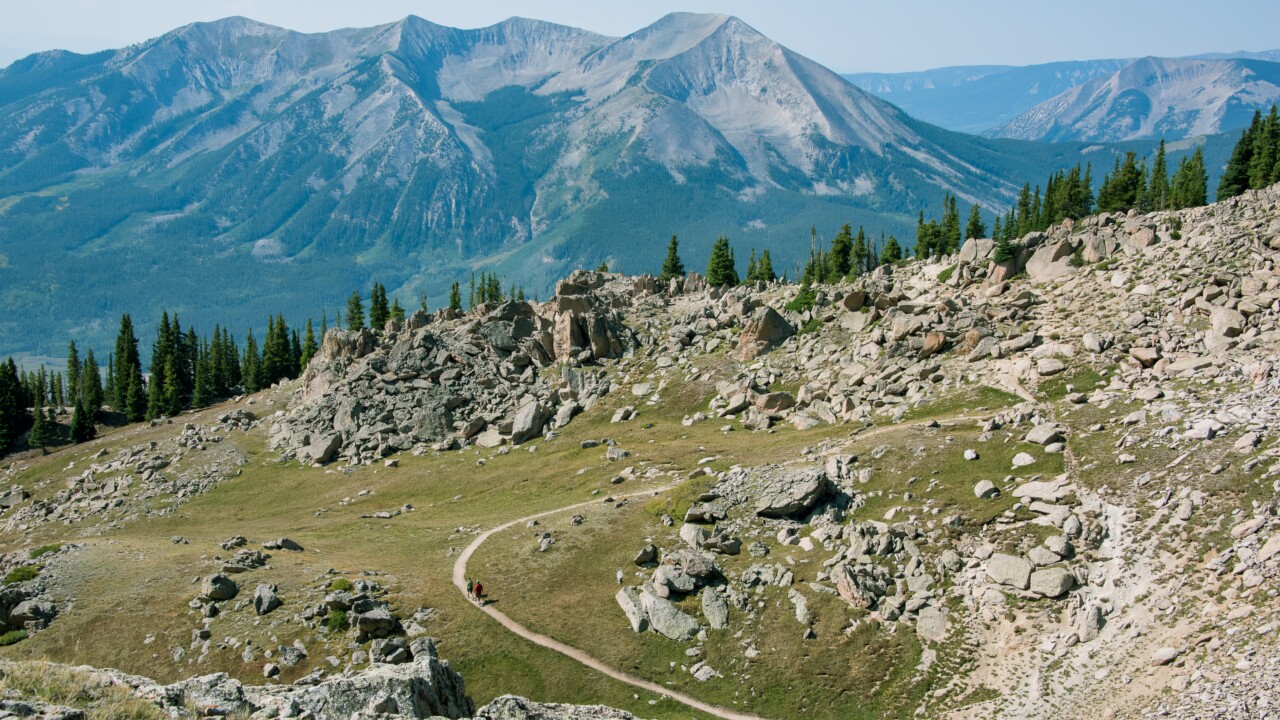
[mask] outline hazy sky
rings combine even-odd
[[[1280,0],[915,0],[844,1],[834,0],[648,0],[640,3],[599,0],[253,0],[0,0],[0,67],[30,52],[54,48],[88,51],[117,47],[154,37],[185,23],[239,15],[306,32],[385,23],[413,14],[454,27],[481,27],[517,15],[567,24],[610,35],[625,35],[672,11],[721,12],[736,15],[779,42],[838,71],[901,71],[962,64],[1030,64],[1057,60],[1192,54],[1215,51],[1280,49]]]

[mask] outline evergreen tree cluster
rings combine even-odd
[[[1280,118],[1277,111],[1277,106],[1273,105],[1269,113],[1265,117],[1257,110],[1250,125],[1244,132],[1234,148],[1217,188],[1217,199],[1221,200],[1237,196],[1251,189],[1260,189],[1280,181]]]
[[[1192,155],[1181,160],[1171,180],[1168,173],[1165,155],[1165,144],[1162,139],[1149,170],[1145,158],[1140,164],[1134,152],[1127,152],[1123,159],[1117,158],[1113,170],[1105,176],[1097,195],[1097,210],[1101,212],[1126,212],[1133,209],[1143,212],[1173,210],[1204,205],[1207,201],[1207,175],[1202,151],[1199,147]]]
[[[870,271],[881,265],[896,262],[902,259],[901,247],[895,237],[891,236],[886,240],[882,235],[878,243],[869,241],[864,229],[860,226],[856,236],[853,235],[851,224],[845,224],[840,229],[828,249],[824,249],[817,240],[816,229],[811,229],[811,243],[810,256],[801,275],[801,284],[806,285],[838,282]]]
[[[923,210],[919,212],[915,247],[917,256],[922,257],[945,255],[957,251],[962,241],[959,215],[956,198],[948,193],[944,198],[941,220],[930,220],[926,222]]]

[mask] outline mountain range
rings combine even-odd
[[[688,265],[699,268],[717,234],[730,235],[740,251],[769,247],[780,272],[794,268],[809,252],[811,227],[828,237],[845,222],[909,239],[918,209],[938,207],[946,192],[992,209],[1005,206],[1024,182],[1037,183],[1055,168],[1085,160],[1106,167],[1120,147],[1016,142],[961,135],[920,121],[729,16],[676,13],[621,39],[520,17],[474,31],[449,28],[415,17],[382,26],[304,34],[239,18],[189,25],[142,44],[89,55],[50,51],[18,60],[0,73],[0,296],[9,312],[0,323],[0,352],[57,353],[68,337],[103,346],[121,312],[155,318],[165,307],[189,322],[229,321],[236,327],[260,326],[267,312],[316,317],[353,291],[378,280],[410,307],[421,294],[439,304],[453,282],[484,271],[543,294],[566,269],[599,265],[635,272],[656,270],[669,236],[679,235]]]
[[[1184,58],[1139,58],[1057,62],[1027,66],[960,66],[905,73],[856,73],[843,76],[863,89],[897,105],[916,118],[950,129],[994,137],[1051,140],[1171,139],[1237,130],[1247,124],[1254,107],[1275,102],[1275,79],[1280,73],[1280,50],[1258,52],[1212,53]]]

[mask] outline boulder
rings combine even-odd
[[[936,642],[941,641],[945,637],[947,629],[947,615],[944,610],[931,605],[920,609],[916,623],[916,631],[919,636],[925,639]]]
[[[238,593],[239,588],[235,582],[225,575],[219,574],[207,576],[203,581],[201,587],[201,597],[208,601],[222,601],[234,598]]]
[[[741,334],[735,355],[740,361],[747,362],[766,352],[795,334],[795,328],[771,307],[765,306],[757,310],[746,323]]]
[[[1065,240],[1043,246],[1037,249],[1026,262],[1025,270],[1030,280],[1037,282],[1042,282],[1070,275],[1076,269],[1069,263],[1073,250],[1070,242]]]
[[[1059,567],[1050,567],[1033,571],[1029,578],[1029,588],[1032,593],[1049,598],[1056,598],[1068,592],[1075,585],[1075,578],[1067,569]]]
[[[259,584],[254,592],[253,605],[256,613],[261,616],[269,613],[280,606],[281,602],[276,593],[276,585]]]
[[[1211,332],[1215,335],[1224,338],[1235,338],[1242,334],[1246,326],[1246,318],[1236,310],[1222,306],[1215,306],[1210,315]]]
[[[822,468],[784,468],[775,466],[766,469],[760,483],[755,509],[757,515],[762,517],[799,519],[807,516],[818,503],[830,496],[833,486]]]
[[[990,499],[999,496],[1000,492],[993,482],[989,480],[982,480],[977,483],[974,488],[974,492],[975,496],[981,499]]]
[[[648,544],[638,552],[633,561],[638,566],[643,566],[654,562],[657,558],[657,548],[652,544]]]
[[[680,642],[686,642],[693,639],[701,628],[696,619],[682,611],[669,601],[660,597],[646,588],[642,588],[639,593],[640,604],[653,630],[666,638]]]
[[[536,437],[541,434],[541,430],[546,418],[546,411],[540,402],[532,400],[523,405],[517,412],[512,425],[511,440],[512,444],[519,444]]]
[[[1001,553],[995,553],[988,559],[986,567],[986,573],[994,582],[1022,590],[1028,589],[1033,568],[1032,563],[1024,558]]]
[[[994,239],[984,238],[970,238],[964,242],[960,249],[958,257],[959,262],[971,265],[981,265],[986,263],[993,255],[995,243]]]
[[[1031,443],[1044,446],[1065,440],[1057,425],[1050,423],[1042,423],[1032,428],[1026,435],[1025,440]]]
[[[709,587],[704,590],[701,598],[703,615],[706,619],[710,628],[718,630],[728,628],[728,621],[729,607],[724,595],[717,588]]]
[[[640,596],[636,589],[632,587],[623,587],[615,595],[615,599],[623,611],[635,633],[641,633],[648,629],[648,620],[644,610],[641,605]]]
[[[331,433],[315,440],[298,451],[298,460],[305,464],[320,463],[326,463],[332,460],[341,446],[341,436],[336,433]]]

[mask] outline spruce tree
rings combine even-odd
[[[460,292],[460,287],[458,282],[454,282],[451,287],[448,306],[450,310],[461,311],[462,308]]]
[[[405,320],[406,314],[404,308],[400,305],[398,298],[394,298],[389,313],[389,317],[403,324]]]
[[[1262,115],[1260,111],[1255,111],[1251,124],[1245,129],[1236,145],[1221,177],[1217,192],[1217,199],[1222,200],[1238,196],[1250,187],[1249,175],[1255,139],[1261,131]]]
[[[369,321],[371,329],[379,330],[383,329],[389,317],[390,310],[388,305],[385,287],[379,283],[375,282],[371,291],[369,311]]]
[[[757,281],[757,263],[755,249],[753,248],[750,253],[747,269],[744,279],[745,283],[753,283]]]
[[[129,422],[139,422],[145,418],[148,401],[146,391],[146,386],[142,377],[140,356],[138,348],[138,343],[130,316],[125,313],[121,319],[113,356],[113,387],[116,395],[112,399],[112,405],[116,411],[124,414]]]
[[[96,434],[92,413],[87,410],[83,402],[77,402],[74,407],[70,425],[70,438],[72,442],[77,443],[85,442],[94,438]]]
[[[880,264],[890,264],[898,262],[903,259],[903,253],[900,245],[895,236],[890,235],[880,254]]]
[[[0,365],[0,451],[9,447],[26,427],[26,406],[21,393],[21,383],[16,366],[11,357]]]
[[[241,382],[245,390],[250,393],[257,392],[261,387],[259,375],[261,362],[256,341],[250,328],[247,334],[241,365]]]
[[[300,362],[302,370],[309,364],[310,360],[315,356],[319,349],[313,330],[312,322],[309,318],[306,325],[304,340],[302,341]]]
[[[1169,208],[1177,209],[1202,206],[1207,204],[1207,175],[1203,157],[1203,149],[1198,147],[1191,156],[1182,158],[1171,183]]]
[[[68,348],[67,367],[67,383],[69,395],[69,403],[73,405],[78,397],[80,385],[80,378],[81,362],[75,342],[71,341]]]
[[[52,442],[52,431],[43,407],[43,398],[37,397],[32,412],[32,423],[28,433],[27,443],[29,447],[43,449]]]
[[[732,252],[727,237],[721,235],[713,245],[707,268],[707,282],[713,286],[736,286],[739,282],[737,273],[733,263]]]
[[[1157,211],[1169,209],[1170,205],[1170,187],[1166,159],[1165,140],[1161,138],[1151,170],[1150,178],[1147,182],[1145,196],[1140,206],[1143,212]]]
[[[849,276],[853,277],[867,271],[869,267],[870,251],[864,230],[860,225],[859,231],[854,240],[851,252],[851,264]]]
[[[1269,113],[1262,121],[1258,132],[1253,139],[1253,147],[1249,170],[1249,188],[1254,189],[1261,189],[1275,181],[1277,162],[1280,158],[1280,118],[1277,114],[1277,106],[1273,105]]]
[[[827,259],[827,271],[825,281],[832,283],[839,281],[848,275],[852,266],[853,240],[851,224],[844,224],[832,241],[830,252]]]
[[[667,253],[663,263],[660,278],[665,282],[676,277],[683,277],[685,274],[685,269],[681,259],[678,253],[678,242],[677,238],[674,234],[669,241]]]
[[[103,405],[104,399],[104,390],[100,370],[95,358],[93,350],[89,347],[79,375],[79,388],[76,392],[77,404],[82,404],[88,415],[88,419],[91,425]]]
[[[1008,262],[1016,258],[1017,254],[1017,250],[1012,241],[1005,235],[996,239],[993,251],[993,260],[997,263],[1003,263]]]
[[[347,302],[347,331],[360,331],[364,326],[364,309],[362,301],[358,291],[354,291]]]
[[[986,229],[981,217],[981,206],[975,203],[971,208],[964,235],[966,239],[972,239],[985,237]]]
[[[777,277],[772,264],[769,249],[764,249],[762,253],[757,265],[757,276],[758,280],[767,283],[776,281]]]

